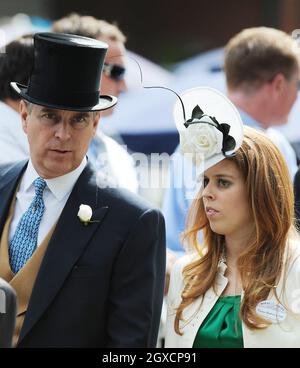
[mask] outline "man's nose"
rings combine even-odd
[[[60,139],[61,140],[66,140],[70,139],[71,135],[71,129],[70,125],[66,122],[59,122],[61,123],[57,124],[55,132],[55,137]]]

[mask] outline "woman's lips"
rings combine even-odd
[[[212,217],[218,215],[216,214],[220,214],[218,213],[220,212],[215,209],[211,207],[206,207],[205,210],[208,217]]]

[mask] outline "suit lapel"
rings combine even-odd
[[[87,245],[103,219],[109,207],[102,207],[98,208],[98,189],[94,175],[90,167],[87,165],[74,187],[64,208],[59,219],[47,249],[39,271],[36,280],[29,303],[23,327],[20,334],[19,343],[29,331],[45,311],[48,306],[55,297],[69,273]],[[84,226],[77,216],[80,204],[90,205],[94,213],[91,220],[100,221]]]
[[[18,182],[25,169],[27,165],[28,161],[23,161],[21,162],[9,167],[6,171],[5,169],[1,172],[0,183],[0,234],[2,233],[3,229],[7,216],[10,204],[13,196],[18,184]]]

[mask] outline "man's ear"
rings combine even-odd
[[[284,75],[282,73],[278,73],[278,75],[277,73],[273,79],[272,78],[271,85],[274,92],[281,92],[283,88],[285,83],[286,83],[286,79]]]
[[[19,110],[20,108],[20,112],[21,118],[23,131],[27,134],[27,128],[28,120],[27,122],[28,115],[29,115],[27,106],[23,99],[22,101],[21,99]]]

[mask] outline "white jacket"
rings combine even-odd
[[[286,316],[282,322],[273,323],[265,329],[259,330],[251,330],[242,322],[243,339],[245,348],[300,348],[300,243],[290,241],[291,256],[287,265],[285,292],[283,296],[283,276],[280,280],[277,286],[277,294],[286,312]],[[167,316],[165,348],[191,348],[198,330],[204,320],[226,287],[228,281],[224,274],[226,269],[226,265],[222,259],[219,263],[218,272],[216,283],[217,295],[212,288],[208,290],[201,305],[202,298],[198,298],[183,311],[183,315],[184,321],[180,321],[180,329],[183,333],[182,337],[174,331],[175,309],[180,304],[181,298],[181,294],[184,284],[182,274],[183,269],[191,260],[191,256],[184,256],[177,261],[174,266],[171,273],[170,284],[167,300],[168,309]],[[278,303],[274,295],[270,295],[268,300]]]

